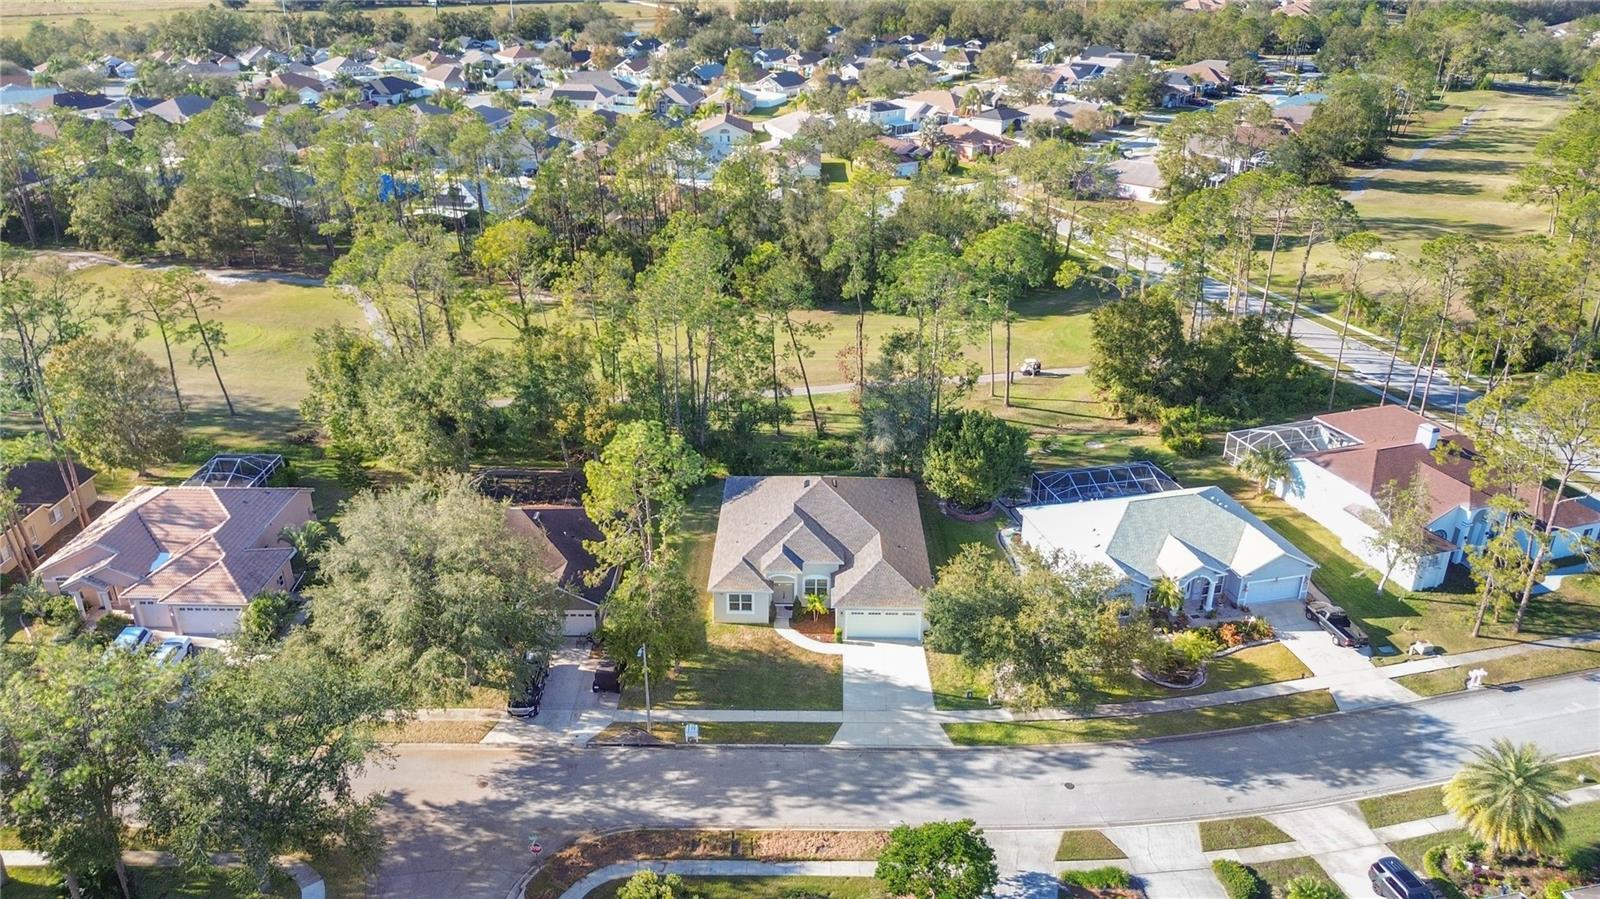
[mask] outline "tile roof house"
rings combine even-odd
[[[915,486],[904,478],[797,476],[733,477],[726,480],[707,587],[712,594],[716,621],[761,624],[788,613],[799,596],[822,596],[848,639],[920,639],[923,629],[924,592],[933,582]]]
[[[72,597],[81,611],[114,610],[130,613],[138,625],[181,634],[210,636],[233,632],[247,603],[260,593],[292,590],[295,582],[290,564],[295,551],[278,537],[283,528],[301,525],[313,517],[310,489],[294,488],[142,487],[136,488],[42,563],[36,573],[47,585]]]
[[[695,129],[709,145],[708,156],[714,162],[722,160],[732,153],[738,146],[749,142],[755,137],[755,130],[751,122],[741,117],[725,113],[720,113],[701,120],[695,124]]]
[[[1283,445],[1291,457],[1291,477],[1273,486],[1276,493],[1332,531],[1349,551],[1381,572],[1386,563],[1366,542],[1375,531],[1370,522],[1379,514],[1376,497],[1390,480],[1404,484],[1420,477],[1426,488],[1434,550],[1415,566],[1397,566],[1391,577],[1408,590],[1428,589],[1443,583],[1449,562],[1464,562],[1467,548],[1484,544],[1500,524],[1488,503],[1499,490],[1482,490],[1470,478],[1477,459],[1471,439],[1401,406],[1388,404],[1317,416],[1307,421],[1232,432],[1228,439],[1228,457],[1232,462],[1263,446]],[[1523,507],[1542,521],[1553,517],[1552,558],[1575,554],[1579,537],[1600,537],[1600,498],[1587,495],[1568,496],[1556,502],[1551,490],[1516,492]]]
[[[598,542],[604,537],[582,507],[567,505],[518,505],[507,508],[507,520],[512,530],[529,540],[541,562],[565,596],[563,636],[579,636],[592,633],[599,624],[604,599],[616,585],[618,572],[612,571],[596,585],[588,584],[585,577],[597,567],[597,561],[585,546],[585,542]]]
[[[52,539],[76,523],[79,506],[88,510],[97,500],[94,470],[72,462],[78,484],[75,495],[55,461],[29,461],[8,469],[0,488],[9,492],[14,491],[17,516],[14,522],[0,521],[0,575],[17,569],[30,553],[37,558]]]
[[[1122,587],[1137,603],[1144,600],[1157,579],[1171,579],[1182,589],[1188,614],[1205,613],[1225,604],[1237,606],[1303,599],[1316,563],[1215,485],[1140,495],[1019,508],[1022,540],[1048,559],[1057,552],[1106,566],[1123,579]]]

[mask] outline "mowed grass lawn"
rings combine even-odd
[[[954,744],[979,746],[1068,744],[1150,739],[1278,722],[1337,711],[1337,706],[1328,691],[1314,691],[1246,702],[1232,703],[1201,709],[1134,716],[1017,722],[947,723],[944,727]]]
[[[1245,848],[1287,842],[1292,838],[1262,817],[1244,817],[1240,818],[1201,822],[1198,827],[1202,851],[1213,851]]]
[[[755,877],[683,877],[686,893],[703,899],[797,899],[801,897],[817,897],[821,899],[891,899],[892,895],[876,879],[863,877],[759,876]],[[617,880],[600,886],[589,894],[594,899],[614,899],[627,880]]]
[[[1434,817],[1446,813],[1442,786],[1431,786],[1359,800],[1358,805],[1369,826],[1378,828],[1400,823]],[[1600,756],[1587,756],[1563,761],[1558,764],[1560,771],[1559,785],[1562,790],[1570,790],[1600,782]]]
[[[678,671],[665,681],[652,683],[652,703],[663,708],[772,709],[838,710],[842,708],[842,657],[810,652],[778,636],[770,626],[721,624],[711,620],[710,594],[703,591],[707,583],[722,493],[722,481],[713,481],[694,492],[683,525],[687,538],[681,548],[688,579],[703,595],[706,628],[703,646],[680,664]],[[643,708],[643,688],[629,688],[622,697],[623,707]]]
[[[1498,623],[1487,620],[1479,637],[1470,635],[1477,604],[1474,595],[1444,589],[1420,592],[1403,591],[1391,583],[1380,593],[1377,589],[1379,574],[1352,556],[1327,529],[1272,495],[1244,494],[1240,500],[1270,526],[1312,557],[1320,565],[1313,575],[1314,584],[1345,609],[1367,630],[1375,648],[1389,643],[1399,651],[1393,655],[1373,657],[1378,664],[1404,661],[1404,649],[1417,639],[1430,642],[1448,654],[1503,646],[1525,644],[1543,638],[1600,630],[1600,576],[1588,575],[1566,578],[1560,590],[1532,599],[1521,634],[1512,634],[1509,617]],[[1509,677],[1519,664],[1507,659],[1504,675]]]
[[[224,872],[192,873],[176,868],[137,867],[128,869],[135,896],[167,897],[171,899],[230,899],[258,895],[254,890],[240,891],[230,884]],[[43,867],[8,867],[4,893],[5,899],[56,899],[67,894],[62,876],[52,869]],[[300,892],[297,886],[285,875],[277,879],[270,895],[281,897],[298,897]]]
[[[1536,144],[1572,106],[1572,96],[1548,91],[1476,90],[1450,93],[1434,103],[1414,129],[1389,147],[1389,161],[1381,168],[1350,170],[1345,188],[1365,227],[1382,236],[1386,250],[1406,258],[1415,258],[1423,241],[1448,233],[1457,233],[1494,242],[1545,231],[1548,213],[1539,207],[1508,201],[1504,195],[1532,154]],[[1313,295],[1331,303],[1336,293],[1341,263],[1335,247],[1327,244],[1313,248],[1308,286]],[[1273,282],[1275,289],[1292,291],[1301,250],[1288,246],[1293,263],[1286,262],[1281,248]],[[1394,278],[1393,266],[1379,265],[1371,273],[1374,291],[1385,291]],[[1480,107],[1469,130],[1454,139],[1444,138]],[[1265,272],[1266,249],[1263,245],[1256,276]],[[1424,146],[1433,140],[1442,140],[1436,147]]]

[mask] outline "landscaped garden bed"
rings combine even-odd
[[[801,634],[816,641],[828,643],[834,642],[837,627],[835,611],[829,610],[823,614],[805,613],[797,610],[790,621],[791,627]]]
[[[1137,879],[1121,868],[1114,866],[1107,866],[1093,869],[1063,872],[1060,878],[1062,894],[1074,899],[1136,899],[1145,895]]]
[[[745,831],[683,829],[679,830],[639,830],[585,837],[553,854],[526,887],[525,899],[556,899],[569,887],[592,872],[616,863],[638,860],[707,859],[737,859],[767,861],[874,860],[888,842],[887,831],[801,831],[797,830]]]
[[[1395,854],[1434,882],[1446,897],[1500,896],[1502,884],[1530,896],[1545,896],[1551,884],[1579,885],[1592,882],[1600,873],[1600,801],[1563,807],[1557,814],[1566,832],[1560,843],[1546,857],[1514,856],[1496,858],[1464,831],[1447,831],[1389,843]]]

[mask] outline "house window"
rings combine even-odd
[[[52,525],[60,522],[64,516],[62,509],[58,506],[51,506],[49,514],[49,521]]]
[[[805,596],[816,596],[826,600],[829,595],[829,582],[827,577],[809,577],[805,579],[803,591]]]
[[[753,612],[753,594],[728,594],[727,599],[728,612]]]

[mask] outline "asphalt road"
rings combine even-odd
[[[669,749],[502,750],[473,747],[399,747],[393,766],[371,772],[362,785],[390,795],[384,818],[389,844],[372,896],[504,897],[532,861],[526,845],[536,834],[548,846],[585,831],[629,826],[880,827],[896,822],[971,817],[990,829],[1095,826],[1236,815],[1334,802],[1444,780],[1457,769],[1472,747],[1499,737],[1534,741],[1562,756],[1600,752],[1600,675],[1590,675],[1241,731],[1130,745],[975,750]]]

